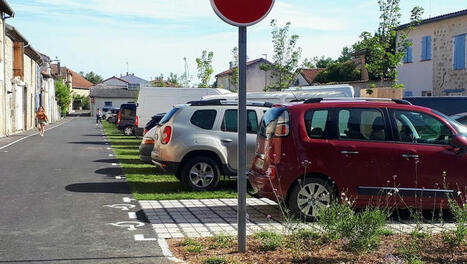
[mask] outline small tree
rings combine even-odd
[[[62,79],[58,78],[55,82],[55,94],[57,102],[60,108],[60,112],[63,117],[67,114],[68,106],[70,105],[71,99],[70,90],[68,86],[64,83]]]
[[[103,78],[99,75],[92,71],[84,75],[84,72],[80,72],[80,76],[81,75],[90,82],[94,84],[95,84],[99,83],[103,81]]]
[[[178,75],[171,72],[170,73],[168,79],[167,77],[167,82],[176,87],[180,87],[180,85],[179,80],[182,79],[178,77]]]
[[[214,71],[212,66],[212,62],[214,54],[212,51],[208,53],[205,49],[202,53],[202,54],[201,58],[196,58],[197,67],[198,71],[198,77],[201,81],[201,82],[198,87],[201,88],[209,88],[209,82]]]
[[[155,77],[154,82],[154,86],[157,87],[163,87],[167,86],[165,84],[164,76],[165,75],[161,74],[157,77]]]
[[[192,76],[191,76],[189,72],[189,68],[186,57],[184,57],[183,60],[184,60],[185,68],[184,74],[180,77],[180,81],[184,88],[185,87],[190,87],[190,84]]]
[[[283,28],[278,28],[276,20],[272,20],[270,24],[273,29],[272,32],[272,39],[274,51],[273,59],[274,59],[273,64],[264,64],[260,65],[260,69],[264,71],[271,71],[272,78],[276,77],[277,81],[273,82],[265,87],[265,91],[272,88],[281,90],[290,87],[297,74],[298,65],[301,55],[301,48],[297,47],[298,35],[293,35],[289,37],[289,32],[291,23],[287,22]]]
[[[230,84],[235,87],[233,90],[236,91],[238,90],[239,81],[239,77],[238,58],[238,47],[234,47],[231,52],[232,52],[232,60],[233,58],[232,65],[232,72],[229,79]]]
[[[360,79],[360,73],[357,69],[355,63],[348,61],[343,63],[337,62],[330,64],[325,71],[319,73],[314,80],[316,82],[321,83],[338,82],[355,81]]]

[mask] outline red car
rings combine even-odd
[[[300,219],[313,220],[319,207],[328,206],[333,200],[338,200],[343,193],[359,207],[377,203],[381,205],[414,206],[428,208],[439,205],[442,200],[445,206],[447,194],[457,197],[465,197],[467,178],[467,128],[444,115],[428,108],[414,106],[404,100],[373,100],[367,99],[343,100],[314,98],[301,103],[274,107],[266,112],[261,122],[257,139],[256,156],[248,179],[255,192],[261,196],[277,201],[283,201]]]

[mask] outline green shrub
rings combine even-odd
[[[411,239],[410,241],[406,241],[400,240],[395,241],[395,248],[398,254],[404,258],[407,262],[409,264],[422,264],[423,262],[418,254],[419,251],[420,253],[420,248],[421,244],[419,243],[418,239]]]
[[[388,217],[388,213],[382,209],[374,208],[367,208],[359,213],[355,213],[351,206],[347,203],[333,203],[330,207],[321,209],[318,215],[318,223],[325,232],[329,239],[333,240],[338,239],[342,239],[344,243],[345,248],[354,251],[364,251],[372,249],[378,245],[378,237],[381,229],[386,225],[386,221]]]
[[[195,240],[191,238],[187,238],[182,242],[182,246],[184,246],[186,247],[186,251],[190,253],[200,253],[202,250],[202,243]]]
[[[214,257],[209,257],[202,260],[202,263],[207,264],[227,264],[230,262],[226,259],[221,257],[213,256]]]
[[[281,247],[284,242],[284,238],[282,235],[269,231],[263,231],[256,233],[254,236],[254,238],[258,239],[260,243],[260,249],[264,251],[273,251],[277,249],[279,247]]]
[[[228,248],[233,247],[234,243],[234,237],[229,235],[219,234],[221,235],[218,235],[213,238],[214,244],[210,245],[213,246],[210,248]]]

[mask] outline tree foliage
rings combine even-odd
[[[175,73],[170,72],[168,79],[167,77],[167,82],[171,84],[172,86],[176,87],[180,87],[180,79],[182,79],[178,77],[178,74],[173,74]]]
[[[83,96],[85,95],[81,95],[74,93],[72,95],[73,102],[78,102],[83,108],[84,109],[89,109],[90,104],[89,97]]]
[[[201,82],[198,87],[203,88],[210,88],[209,83],[212,75],[214,71],[212,66],[212,62],[214,54],[212,51],[208,52],[205,50],[203,50],[201,58],[196,58],[197,67],[198,71],[198,78],[199,78]]]
[[[338,82],[355,81],[360,79],[360,71],[356,67],[354,63],[350,61],[340,63],[342,62],[334,62],[328,65],[327,69],[324,71],[319,73],[314,80],[316,82],[321,83]]]
[[[64,83],[62,79],[57,79],[55,82],[55,94],[57,102],[60,108],[60,112],[62,116],[66,116],[68,108],[71,102],[70,88]]]
[[[239,63],[239,59],[238,55],[239,55],[238,47],[234,47],[231,52],[232,54],[232,73],[229,78],[229,81],[231,85],[235,87],[233,90],[236,91],[238,90],[239,80],[239,69],[238,67]]]
[[[299,36],[294,34],[289,37],[289,32],[291,23],[287,22],[285,26],[281,28],[278,27],[276,20],[272,20],[270,24],[273,29],[272,32],[272,38],[274,54],[273,57],[274,62],[271,64],[263,64],[259,67],[264,71],[271,71],[271,76],[277,80],[265,86],[265,90],[274,89],[278,89],[280,90],[288,88],[294,80],[297,74],[297,69],[301,54],[301,48],[296,46]]]
[[[183,74],[181,75],[180,80],[180,81],[184,88],[185,87],[190,87],[190,83],[192,78],[191,74],[190,76],[189,68],[186,57],[184,57],[183,60],[184,60],[185,70]]]
[[[90,72],[85,74],[84,72],[80,72],[81,77],[82,76],[90,82],[94,84],[95,84],[99,83],[103,81],[103,78],[99,75],[92,71]]]

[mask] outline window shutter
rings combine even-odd
[[[24,77],[24,43],[20,42],[14,42],[14,56],[13,67],[14,77],[20,77],[22,80]]]
[[[431,36],[427,36],[426,43],[427,41],[426,48],[427,46],[426,50],[427,58],[425,59],[430,60],[432,59],[432,38]]]
[[[412,47],[408,47],[407,54],[407,62],[412,62]]]
[[[427,60],[427,37],[422,37],[422,41],[421,41],[422,46],[421,53],[421,60]]]
[[[465,69],[465,35],[459,35],[461,36],[456,36],[454,40],[454,59],[453,57],[454,63],[454,69],[456,70]]]

